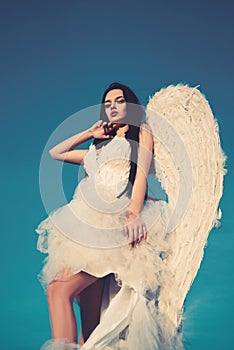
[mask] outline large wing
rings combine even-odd
[[[164,260],[170,271],[170,282],[162,286],[159,298],[159,307],[162,312],[177,328],[180,324],[183,306],[185,298],[200,266],[209,233],[214,226],[218,224],[218,220],[221,216],[221,212],[218,207],[223,190],[223,177],[225,173],[224,164],[226,158],[220,146],[219,129],[208,102],[197,88],[192,88],[186,85],[169,86],[159,91],[150,99],[146,109],[146,120],[154,135],[154,159],[156,175],[167,193],[168,201],[172,215],[167,231],[167,237],[170,249]]]

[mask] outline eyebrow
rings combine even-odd
[[[124,98],[124,96],[122,95],[117,97],[114,99],[116,100],[120,98]],[[110,100],[105,100],[105,102],[103,103],[110,102],[112,101]]]

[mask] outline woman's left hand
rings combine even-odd
[[[145,225],[142,220],[141,221],[140,215],[136,215],[132,212],[128,210],[126,217],[125,230],[124,234],[127,238],[129,242],[129,247],[132,248],[138,246],[143,239],[146,240],[147,236],[146,226]]]

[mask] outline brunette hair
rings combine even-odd
[[[112,82],[107,88],[104,92],[101,103],[100,116],[101,121],[109,121],[107,116],[105,112],[105,106],[104,104],[107,93],[112,90],[117,89],[122,89],[124,97],[127,103],[127,114],[125,119],[124,117],[123,123],[128,124],[129,128],[125,136],[131,146],[131,154],[130,158],[131,164],[129,176],[129,183],[125,191],[130,197],[133,184],[135,179],[137,166],[137,156],[138,150],[139,136],[140,126],[144,116],[144,111],[137,97],[133,91],[127,86],[118,82]],[[104,140],[102,139],[94,139],[93,144],[98,148],[111,141],[111,139]],[[112,135],[115,136],[116,132],[117,131],[113,131]]]

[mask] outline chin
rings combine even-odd
[[[126,121],[124,117],[120,118],[121,117],[110,117],[109,119],[111,123],[117,123],[121,124],[126,123]]]

